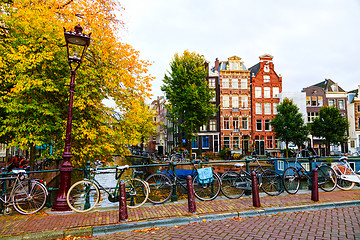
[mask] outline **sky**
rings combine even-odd
[[[164,76],[168,70],[175,53],[181,54],[186,50],[202,54],[212,67],[216,58],[225,62],[230,56],[239,56],[248,69],[259,62],[259,56],[270,53],[273,57],[275,71],[283,76],[283,92],[300,92],[304,88],[323,81],[330,78],[346,91],[357,89],[360,82],[360,53],[360,0],[301,0],[297,1],[281,0],[145,0],[119,0],[124,9],[120,17],[125,23],[126,29],[120,32],[121,39],[128,43],[135,49],[139,51],[141,59],[151,61],[152,65],[149,69],[150,74],[156,78],[152,87],[153,99],[164,94],[160,89]]]

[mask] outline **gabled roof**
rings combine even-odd
[[[309,87],[318,87],[323,89],[327,92],[345,92],[341,87],[336,84],[338,83],[336,83],[330,79],[325,79],[325,80],[319,83],[315,84]]]

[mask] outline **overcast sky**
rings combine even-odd
[[[246,67],[249,68],[259,62],[259,56],[267,53],[274,56],[275,71],[283,76],[283,91],[292,92],[299,92],[304,88],[329,78],[336,82],[346,91],[355,90],[360,82],[360,20],[360,0],[301,0],[297,1],[281,0],[168,0],[119,0],[125,9],[121,17],[125,22],[127,30],[121,33],[121,37],[141,53],[141,58],[153,62],[149,73],[157,78],[153,83],[153,93],[155,97],[163,94],[160,89],[164,75],[169,69],[169,65],[175,53],[181,53],[185,50],[194,51],[204,56],[213,67],[216,58],[223,61],[234,55],[242,58]]]

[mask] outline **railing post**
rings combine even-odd
[[[245,164],[246,172],[250,173],[248,172],[250,172],[250,165],[249,167],[250,159],[248,158],[245,159]],[[249,189],[245,189],[245,195],[249,196],[250,194],[251,196],[251,190]]]
[[[126,197],[126,193],[125,184],[123,180],[122,179],[119,185],[119,221],[122,222],[126,222],[128,219],[127,206]]]
[[[311,200],[314,201],[319,201],[318,183],[318,172],[316,168],[315,167],[312,171],[312,185]]]
[[[312,172],[313,168],[312,169],[313,161],[313,157],[311,156],[310,155],[308,159],[309,161],[309,171]],[[312,190],[312,181],[309,181],[308,189],[311,190]]]
[[[261,206],[260,203],[259,193],[257,179],[256,174],[253,170],[251,174],[252,184],[252,192],[253,206],[255,207],[259,207]]]
[[[177,194],[177,189],[176,184],[177,183],[173,184],[173,192],[171,197],[171,201],[174,202],[178,201]],[[176,162],[172,162],[172,170],[175,177],[176,171],[176,164],[177,164]]]
[[[196,214],[196,205],[194,191],[192,180],[192,178],[189,174],[187,177],[187,181],[188,199],[188,208],[190,213],[195,214]]]
[[[89,179],[90,177],[90,163],[91,165],[90,161],[87,161],[86,164],[86,166],[84,170],[84,178]]]

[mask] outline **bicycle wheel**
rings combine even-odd
[[[200,200],[205,201],[209,201],[214,199],[219,195],[221,187],[221,180],[219,176],[214,172],[213,173],[213,181],[210,183],[204,183],[206,184],[199,183],[198,175],[196,174],[193,179],[193,185],[195,197],[196,197]]]
[[[322,165],[317,168],[318,170],[318,184],[321,189],[327,192],[332,191],[334,190],[337,184],[337,178],[335,173],[333,169],[326,165]]]
[[[276,196],[280,194],[284,191],[284,186],[281,175],[273,170],[268,169],[261,173],[261,174],[259,179],[261,188],[265,193],[271,196]]]
[[[26,215],[35,213],[41,210],[44,206],[46,202],[47,198],[47,191],[45,186],[37,181],[30,180],[26,181],[20,182],[18,186],[14,190],[12,197],[13,205],[16,211],[22,214]]]
[[[165,202],[169,200],[173,192],[173,185],[171,179],[167,176],[163,174],[159,173],[156,173],[151,175],[145,180],[149,185],[150,191],[149,195],[148,200],[149,201],[154,204],[160,204]]]
[[[221,192],[222,192],[224,196],[230,199],[235,199],[239,198],[244,194],[246,185],[246,181],[237,173],[232,171],[228,171],[221,176]]]
[[[136,208],[142,206],[147,201],[149,194],[149,190],[147,185],[148,184],[143,181],[139,179],[133,178],[134,179],[129,179],[125,181],[125,186],[127,203],[127,207],[130,208]]]
[[[295,194],[298,192],[300,185],[300,178],[299,174],[296,169],[297,168],[291,167],[289,167],[284,171],[283,176],[283,182],[285,191],[290,194]]]
[[[93,209],[99,201],[100,199],[100,193],[98,188],[96,184],[91,181],[87,180],[82,180],[73,184],[70,188],[67,194],[67,202],[69,206],[73,211],[78,212],[87,212]]]
[[[347,191],[345,190],[350,190],[355,186],[355,182],[348,181],[341,178],[342,175],[351,175],[352,173],[349,169],[342,165],[333,165],[332,168],[336,174],[337,176],[337,187],[342,190]]]

